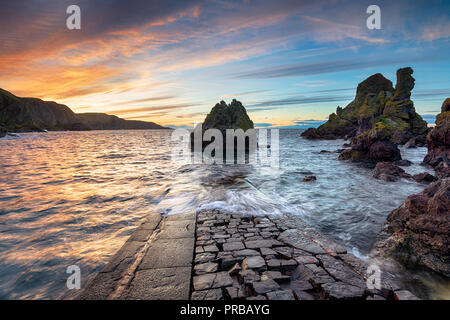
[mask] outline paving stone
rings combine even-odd
[[[295,300],[292,290],[281,290],[279,291],[268,292],[267,294],[268,300]]]
[[[281,260],[281,268],[283,272],[288,272],[293,270],[297,267],[298,263],[295,260],[291,259],[289,260]]]
[[[267,300],[268,299],[264,296],[260,295],[257,296],[247,297],[246,300],[255,301]]]
[[[275,281],[280,284],[283,283],[290,282],[290,276],[286,276],[281,274],[281,272],[277,271],[264,271],[261,276],[261,281],[271,279]]]
[[[263,270],[267,269],[267,267],[264,259],[260,256],[251,256],[253,257],[248,257],[244,259],[242,263],[242,267],[244,270],[248,269],[259,270]]]
[[[158,239],[153,241],[149,249],[145,255],[138,269],[140,270],[147,269],[182,267],[190,267],[193,260],[194,242],[194,238],[183,238],[181,239]]]
[[[313,287],[309,281],[301,280],[297,280],[295,281],[291,281],[289,286],[292,290],[297,291],[297,290],[302,291],[312,290],[313,288]]]
[[[283,242],[289,245],[307,252],[314,254],[322,254],[326,252],[317,244],[316,244],[309,239],[305,238],[297,229],[289,229],[280,234],[278,240]]]
[[[207,245],[209,246],[204,246],[203,248],[205,253],[206,252],[218,252],[219,250],[217,246],[215,245]]]
[[[291,275],[291,281],[301,280],[305,281],[309,281],[313,276],[313,272],[309,269],[307,268],[303,265],[298,265]]]
[[[281,270],[281,261],[277,259],[268,259],[267,261],[267,265],[270,271],[271,270]]]
[[[279,247],[272,249],[277,252],[278,255],[285,259],[291,259],[294,252],[294,249],[289,247]]]
[[[233,256],[237,257],[254,256],[259,256],[260,254],[259,255],[258,251],[251,249],[245,249],[243,250],[235,251],[233,252]]]
[[[245,241],[245,246],[250,249],[268,248],[272,247],[273,243],[273,241],[271,240],[255,240],[253,241]]]
[[[189,299],[189,289],[191,271],[191,267],[179,267],[175,268],[152,269],[137,271],[133,280],[131,283],[126,299],[139,300],[185,300]]]
[[[298,301],[299,300],[304,300],[306,301],[315,300],[314,296],[311,294],[304,291],[298,291],[294,290],[294,294]]]
[[[316,274],[311,277],[311,282],[316,286],[317,286],[328,283],[334,283],[335,281],[331,276],[327,275]]]
[[[235,257],[231,256],[229,257],[223,258],[221,261],[221,269],[224,270],[230,270],[235,264],[240,263],[243,259],[245,257]]]
[[[235,300],[240,299],[244,299],[246,296],[244,289],[242,287],[238,287],[232,286],[233,287],[228,287],[227,286],[226,291],[230,299]]]
[[[365,299],[367,300],[387,300],[383,297],[378,295],[373,295],[375,296],[371,297],[370,296]]]
[[[365,279],[361,277],[361,276],[351,269],[342,261],[327,255],[320,255],[318,256],[328,273],[337,279],[352,285],[358,286],[362,288],[366,288],[366,283]],[[308,267],[314,265],[307,265]]]
[[[259,274],[254,271],[249,269],[250,270],[242,270],[238,273],[240,281],[241,282],[245,284],[249,284],[258,281],[260,281],[260,277]]]
[[[212,286],[216,277],[216,274],[214,273],[210,273],[212,274],[207,274],[196,276],[193,277],[193,284],[195,291],[208,289],[212,288]]]
[[[209,262],[207,263],[199,264],[195,265],[194,270],[196,275],[201,275],[203,274],[216,272],[218,268],[218,264],[216,263]]]
[[[200,263],[204,263],[209,262],[215,260],[216,254],[214,253],[200,253],[202,254],[197,254],[195,258],[195,262],[196,264]]]
[[[252,285],[254,291],[257,295],[261,295],[269,292],[279,290],[280,288],[279,284],[277,283],[273,280],[269,279],[269,280],[253,282]]]
[[[191,299],[192,300],[222,300],[223,298],[222,290],[220,288],[218,289],[213,289],[200,291],[196,291],[192,292]]]
[[[260,251],[263,256],[274,255],[276,255],[276,252],[273,250],[269,248],[261,248]]]
[[[203,253],[204,251],[203,247],[201,246],[197,246],[195,249],[195,253]]]
[[[239,263],[237,263],[227,272],[232,276],[239,273],[242,269]]]
[[[295,260],[300,264],[317,264],[320,262],[313,256],[305,255],[307,256],[300,256],[294,257],[294,261]]]
[[[355,286],[341,282],[335,282],[333,283],[326,283],[322,285],[322,287],[327,297],[331,299],[362,299],[365,293],[365,290]]]
[[[223,245],[223,250],[226,251],[235,251],[245,249],[244,245],[242,241],[238,241],[240,242],[228,242],[224,244]]]
[[[172,239],[189,238],[193,238],[195,235],[195,220],[171,220],[169,221],[165,221],[158,236],[161,239]]]
[[[315,274],[322,275],[326,275],[328,274],[323,268],[318,266],[314,264],[306,264],[305,267],[312,271]]]
[[[399,300],[420,300],[419,298],[410,292],[406,290],[399,290],[401,291],[396,291],[395,293]]]

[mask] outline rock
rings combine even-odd
[[[258,295],[266,294],[267,293],[272,291],[276,291],[280,289],[280,286],[273,280],[269,279],[269,280],[253,282],[252,285],[254,292]]]
[[[5,137],[7,133],[7,130],[4,128],[0,126],[0,138]]]
[[[281,290],[279,291],[268,292],[267,294],[268,300],[295,300],[292,290]]]
[[[233,251],[245,249],[244,245],[242,241],[235,241],[237,242],[232,242],[224,243],[223,246],[223,250],[226,251]]]
[[[245,108],[240,101],[233,99],[231,103],[227,104],[223,101],[222,101],[214,106],[206,117],[202,125],[202,134],[209,129],[217,129],[221,131],[223,138],[223,144],[224,150],[227,148],[226,143],[226,129],[241,129],[245,132],[250,129],[254,129],[254,125],[247,113]],[[245,149],[249,151],[249,138],[247,136]],[[208,141],[203,141],[203,148],[204,148],[211,143]],[[191,136],[191,147],[193,148],[194,144],[193,133]],[[234,146],[236,150],[236,143]]]
[[[239,275],[240,282],[242,282],[245,284],[249,284],[255,282],[260,281],[260,276],[254,271],[250,269],[246,270],[242,270],[238,273]]]
[[[317,128],[311,128],[303,132],[302,136],[309,139],[323,139],[354,138],[358,136],[367,134],[372,137],[376,131],[383,131],[383,139],[395,144],[403,144],[412,138],[425,135],[428,131],[426,122],[415,111],[413,103],[410,99],[411,91],[414,86],[414,78],[410,75],[414,72],[410,67],[397,70],[397,83],[394,90],[391,82],[379,73],[371,76],[359,84],[356,93],[355,99],[343,109],[339,107],[329,117],[327,122]],[[349,151],[345,151],[341,158],[353,159],[357,161],[368,157],[370,147],[377,139],[364,139],[371,143],[363,146],[352,141],[351,145],[352,149],[360,152],[352,155]],[[375,160],[375,162],[388,160],[385,156],[380,160]],[[383,149],[390,148],[386,144]]]
[[[298,256],[294,258],[299,264],[318,264],[318,260],[313,256]]]
[[[280,284],[281,283],[289,282],[291,277],[282,275],[281,272],[277,271],[264,271],[262,274],[261,279],[262,281],[266,280],[271,279],[275,281]]]
[[[414,295],[410,292],[406,290],[399,290],[401,291],[396,291],[395,294],[398,300],[421,300],[416,296]]]
[[[191,299],[192,300],[221,300],[223,299],[222,290],[220,289],[212,289],[210,290],[196,291],[192,292]]]
[[[261,248],[260,250],[262,255],[265,256],[276,255],[277,253],[273,250],[269,248]]]
[[[198,264],[194,267],[195,274],[200,275],[208,273],[212,273],[216,272],[218,268],[218,264],[217,263],[213,263],[209,262],[208,263]]]
[[[444,102],[441,108],[441,113],[436,116],[436,126],[428,133],[427,138],[428,153],[425,157],[423,162],[434,167],[437,175],[441,177],[449,177],[450,173],[448,169],[450,156],[450,112],[449,108],[450,102],[450,98],[447,98]]]
[[[385,256],[392,256],[405,265],[412,268],[417,267],[424,267],[450,278],[450,179],[446,178],[432,183],[425,188],[423,192],[408,197],[406,201],[398,208],[394,210],[388,215],[386,223],[378,238],[376,245],[376,253]]]
[[[245,246],[249,249],[268,248],[272,247],[273,245],[273,241],[271,240],[254,240],[252,241],[245,241]]]
[[[303,182],[317,181],[315,180],[317,180],[316,176],[307,176],[303,178]]]
[[[201,254],[196,254],[195,261],[196,264],[200,263],[204,263],[215,260],[216,255],[213,253],[199,253]]]
[[[206,252],[210,252],[215,253],[213,252],[218,252],[219,250],[216,245],[207,245],[209,246],[204,246],[203,248],[205,253]]]
[[[424,173],[422,173],[413,175],[413,179],[418,182],[425,183],[430,183],[436,181],[436,178],[432,175],[426,172]]]
[[[235,300],[244,299],[246,296],[244,289],[242,287],[238,287],[232,286],[234,287],[227,287],[226,290],[227,294],[230,299]]]
[[[212,273],[196,276],[193,277],[193,282],[194,290],[199,290],[212,289],[224,287],[231,286],[233,283],[232,279],[227,272],[219,272],[217,273]]]
[[[264,259],[260,256],[251,256],[253,257],[249,257],[245,258],[242,264],[242,268],[245,270],[249,269],[258,270],[265,270],[267,267]]]
[[[283,242],[295,248],[314,254],[321,254],[326,252],[321,247],[309,239],[304,238],[298,230],[294,229],[290,229],[281,233],[278,240]]]
[[[373,176],[374,178],[382,180],[391,182],[399,180],[401,177],[406,178],[410,178],[410,175],[406,173],[405,172],[404,170],[389,162],[381,162],[376,165],[376,166],[373,172]]]
[[[259,256],[259,254],[256,250],[250,249],[243,249],[245,250],[234,251],[233,254],[234,257],[238,257],[253,256]]]
[[[402,159],[404,160],[398,160],[393,162],[394,165],[399,166],[408,166],[412,165],[412,162],[406,159]]]
[[[405,144],[405,148],[417,148],[417,145],[415,144],[415,140],[416,139],[412,138]]]
[[[295,280],[297,281],[292,281],[289,286],[295,292],[299,291],[303,291],[312,290],[313,288],[313,287],[309,281],[299,280]]]
[[[335,282],[333,283],[326,283],[322,285],[322,287],[326,296],[331,299],[341,299],[345,300],[356,299],[363,299],[366,290],[352,285],[341,282]]]

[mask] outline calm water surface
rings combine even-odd
[[[256,165],[229,166],[177,165],[171,161],[171,131],[161,130],[142,131],[115,131],[28,133],[16,138],[0,139],[0,299],[44,299],[67,298],[73,293],[65,288],[68,265],[78,265],[82,270],[82,286],[103,267],[150,211],[156,211],[166,214],[181,214],[202,208],[218,208],[232,212],[259,214],[292,214],[300,217],[312,226],[362,258],[367,256],[375,237],[389,212],[401,204],[407,196],[422,191],[424,186],[409,180],[388,183],[373,179],[371,170],[337,160],[338,153],[320,153],[321,149],[332,151],[342,148],[343,140],[327,141],[310,141],[300,138],[300,130],[280,130],[280,169],[276,170]],[[410,174],[428,171],[419,165],[426,153],[426,148],[402,150],[402,156],[415,164],[404,169]],[[317,182],[301,182],[305,175],[317,175]]]

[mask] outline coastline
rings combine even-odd
[[[88,284],[76,299],[87,300],[112,299],[127,300],[141,299],[148,300],[316,300],[341,299],[374,300],[414,300],[418,298],[408,291],[402,289],[395,280],[387,274],[381,276],[381,290],[367,288],[367,269],[370,264],[349,253],[346,249],[313,231],[300,227],[285,216],[254,217],[240,214],[231,214],[215,210],[205,210],[198,212],[163,217],[157,213],[151,213],[143,224],[134,231],[128,240],[103,269]]]

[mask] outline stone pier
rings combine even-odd
[[[382,290],[368,289],[366,275],[368,264],[349,253],[345,249],[308,228],[303,228],[286,217],[255,217],[206,210],[198,213],[162,217],[158,214],[151,214],[105,267],[80,294],[79,299],[211,300],[303,300],[358,299],[362,300],[417,299],[414,295],[398,286],[392,278],[382,274],[381,280]]]

